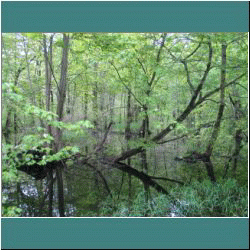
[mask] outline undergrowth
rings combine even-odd
[[[149,202],[145,204],[144,192],[140,192],[133,202],[132,206],[129,208],[126,201],[121,202],[121,201],[114,202],[114,200],[108,199],[102,205],[100,211],[100,216],[129,217],[248,217],[248,192],[247,187],[240,187],[234,179],[229,179],[225,181],[219,181],[218,183],[214,184],[207,180],[200,182],[196,181],[189,185],[176,187],[170,190],[171,196],[175,198],[175,202],[168,197],[162,194],[158,194],[151,198]]]

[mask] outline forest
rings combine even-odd
[[[2,111],[1,115],[2,129],[1,159],[2,177],[2,217],[248,217],[248,33],[2,33]]]

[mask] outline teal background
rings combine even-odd
[[[144,2],[77,2],[73,1],[63,2],[44,2],[40,1],[22,2],[8,2],[2,1],[2,32],[102,32],[200,32],[218,32],[222,31],[227,32],[248,32],[248,2],[211,2],[207,1],[203,2],[171,2],[160,2],[156,1]]]
[[[1,228],[2,248],[6,249],[55,248],[61,249],[72,248],[104,248],[108,249],[135,248],[149,248],[153,249],[180,248],[199,249],[205,248],[248,249],[249,230],[248,232],[249,218],[122,218],[35,218],[1,218]],[[2,1],[1,28],[2,32],[248,32],[248,2],[139,2],[13,2],[8,2]]]
[[[201,218],[187,218],[185,219],[177,218],[81,218],[77,219],[73,218],[39,218],[33,219],[25,218],[21,219],[5,218],[2,221],[2,248],[13,249],[19,248],[28,249],[34,248],[37,249],[47,248],[72,249],[77,248],[82,249],[86,248],[119,249],[139,248],[156,249],[164,249],[168,248],[181,249],[200,249],[209,248],[242,249],[248,249],[249,244],[248,241],[249,234],[248,229],[249,224],[248,219],[228,218],[209,219]]]

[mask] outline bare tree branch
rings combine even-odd
[[[184,58],[185,61],[190,57],[196,53],[196,52],[200,47],[202,43],[203,39],[203,37],[196,48],[195,48],[193,52],[192,52]]]
[[[188,134],[184,134],[184,135],[170,139],[165,141],[157,142],[157,144],[163,144],[173,141],[181,139],[187,136],[188,136]]]
[[[239,83],[235,83],[238,85],[248,91],[248,88],[247,88],[243,86]]]
[[[158,65],[160,61],[160,56],[165,43],[165,39],[167,35],[166,33],[163,33],[161,38],[162,38],[161,44],[157,54],[156,60],[156,64]],[[148,84],[151,88],[152,87],[152,85],[154,81],[156,75],[156,71],[154,71],[152,75],[151,79]],[[148,93],[147,94],[148,96],[149,94],[151,90],[152,89],[150,89]]]
[[[139,58],[137,58],[137,59],[141,66],[145,74],[146,76],[147,74],[147,72]]]
[[[187,64],[186,60],[181,60],[181,61],[183,64],[186,72],[187,78],[187,82],[190,87],[192,93],[194,93],[195,89],[191,82],[190,75]]]
[[[118,70],[115,65],[111,62],[110,63],[114,68],[117,73],[119,78],[121,82],[124,86],[135,99],[140,105],[142,108],[143,106],[142,102],[138,99],[128,86],[126,85],[122,79]]]
[[[196,107],[206,100],[206,99],[214,94],[219,91],[220,91],[221,87],[221,86],[211,91],[206,94],[195,103],[194,107]],[[225,88],[231,85],[236,83],[236,81],[240,79],[248,73],[246,72],[237,77],[233,80],[226,84],[225,83]]]

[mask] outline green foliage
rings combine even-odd
[[[21,106],[22,108],[24,105],[25,99],[21,93],[20,87],[19,89],[14,83],[9,83],[5,82],[3,83],[2,84],[2,97],[4,98],[5,102],[6,105],[10,105],[10,107],[15,107],[17,108]]]
[[[239,186],[235,180],[229,179],[230,180],[220,182],[214,185],[209,181],[197,182],[197,181],[183,187],[171,188],[171,194],[177,201],[173,204],[173,200],[166,196],[161,194],[156,195],[150,202],[145,203],[144,191],[139,193],[133,203],[131,209],[128,209],[126,202],[119,202],[115,208],[110,198],[104,203],[101,210],[101,214],[104,216],[125,217],[142,217],[146,216],[153,217],[170,217],[174,215],[174,217],[247,217],[248,213],[248,201],[247,188]]]
[[[83,133],[84,135],[84,131],[83,128],[94,128],[94,126],[90,121],[86,120],[81,120],[83,121],[79,121],[73,124],[69,123],[65,123],[61,121],[53,121],[49,122],[49,125],[56,127],[60,129],[65,129],[73,132],[77,135],[81,135]]]
[[[185,125],[180,123],[178,123],[177,122],[176,127],[175,129],[178,134],[184,134],[188,132],[188,131]]]
[[[145,203],[145,194],[146,193],[143,192],[139,193],[135,200],[134,200],[132,208],[127,216],[141,217],[145,216],[156,217],[168,217],[170,212],[171,212],[171,205],[170,201],[165,195],[159,194],[152,199],[147,203]]]
[[[43,39],[43,33],[22,33],[22,35],[27,37],[28,38],[32,39],[33,40],[38,40],[38,41]]]
[[[42,109],[38,107],[33,105],[28,104],[24,107],[25,109],[25,113],[27,113],[29,115],[33,114],[31,115],[37,116],[37,117],[49,122],[53,122],[51,121],[57,117],[57,115],[55,113],[48,111]]]
[[[181,189],[179,188],[171,192],[173,196],[179,199],[177,206],[176,204],[177,209],[183,216],[192,217],[246,217],[248,212],[248,208],[247,187],[240,187],[234,179],[230,179],[226,181],[221,181],[214,185],[209,181],[204,181],[201,183],[197,182],[193,182],[190,186],[187,186]]]
[[[35,135],[30,135],[23,138],[23,142],[18,146],[14,147],[13,145],[4,145],[3,149],[2,166],[2,174],[3,182],[8,183],[17,181],[18,176],[17,171],[18,166],[23,165],[30,165],[32,166],[35,162],[39,165],[45,165],[49,162],[57,161],[70,158],[80,151],[78,147],[74,146],[66,146],[56,153],[52,154],[50,147],[43,147],[44,143],[51,142],[46,139],[42,139]],[[30,149],[33,149],[45,153],[40,161],[37,162],[34,158],[34,155],[27,153],[23,153]],[[22,157],[18,156],[21,152]]]
[[[14,150],[14,146],[12,145],[7,144],[3,144],[2,149],[2,182],[5,183],[9,183],[16,182],[17,180],[17,173],[16,166],[17,152]]]
[[[15,206],[11,206],[7,207],[9,206],[5,207],[3,204],[2,216],[5,217],[19,217],[21,215],[22,209]]]
[[[161,217],[169,216],[171,205],[169,199],[165,196],[160,194],[154,197],[150,202],[146,203],[145,202],[145,195],[144,191],[142,191],[138,193],[136,197],[133,201],[132,207],[129,210],[128,206],[128,202],[119,200],[121,201],[115,203],[110,197],[104,202],[102,204],[100,211],[101,216],[124,217],[142,217],[147,216],[156,217],[163,216]]]
[[[45,161],[49,161],[49,162],[62,160],[65,159],[69,158],[73,156],[77,153],[79,152],[79,148],[74,146],[73,147],[71,146],[66,146],[63,148],[55,154],[47,156],[45,159]]]
[[[23,150],[27,150],[29,149],[43,147],[43,145],[48,144],[50,144],[54,139],[53,137],[48,134],[45,134],[45,133],[41,135],[39,134],[31,134],[23,137],[20,145],[19,146],[20,149]]]
[[[56,119],[57,115],[53,112],[47,111],[41,108],[31,104],[28,99],[24,96],[20,88],[15,85],[12,83],[3,83],[2,87],[3,91],[3,96],[5,99],[5,104],[14,109],[20,112],[29,116],[34,116],[48,122],[53,121],[51,120]]]

